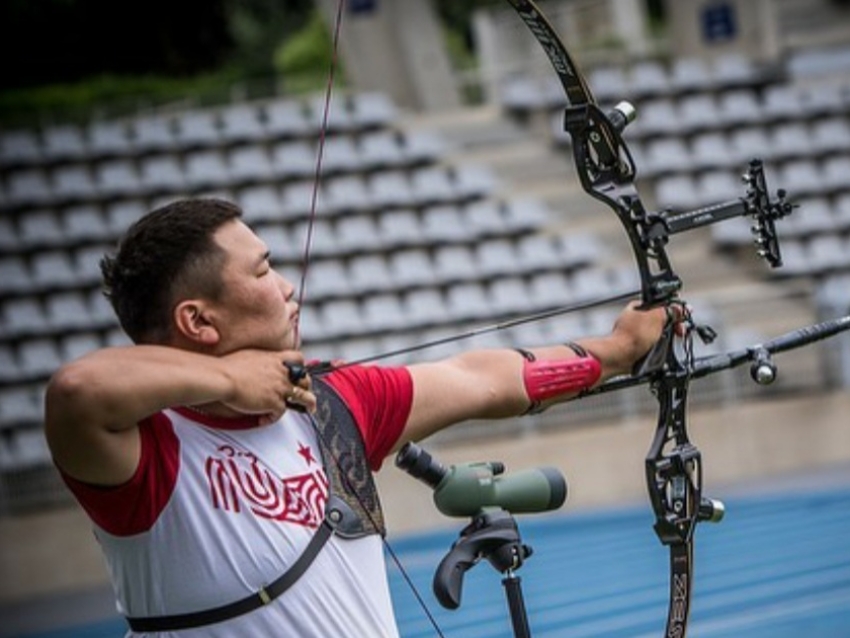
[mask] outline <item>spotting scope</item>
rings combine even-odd
[[[425,450],[410,441],[404,445],[396,456],[396,466],[433,488],[433,499],[438,510],[446,516],[457,517],[475,516],[485,507],[498,507],[512,513],[535,513],[557,509],[565,502],[567,494],[567,483],[560,471],[551,467],[535,468],[504,475],[505,465],[499,462],[476,462],[445,467],[437,461]]]

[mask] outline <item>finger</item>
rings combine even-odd
[[[291,407],[295,407],[312,412],[316,410],[317,401],[316,396],[308,390],[295,386],[287,397],[287,404]]]

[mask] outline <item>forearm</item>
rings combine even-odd
[[[63,367],[52,379],[47,396],[55,396],[65,409],[85,417],[108,425],[110,429],[121,429],[135,426],[138,421],[166,407],[228,400],[234,394],[234,381],[220,358],[198,354],[168,347],[152,346],[132,346],[100,350]]]

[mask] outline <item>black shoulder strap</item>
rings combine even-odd
[[[204,626],[220,622],[245,614],[270,603],[295,583],[306,571],[332,534],[333,528],[326,519],[319,527],[304,551],[285,573],[270,584],[261,588],[248,596],[232,603],[196,612],[164,616],[146,617],[127,617],[128,624],[134,632],[154,632],[173,631]]]

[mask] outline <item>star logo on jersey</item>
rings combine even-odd
[[[306,446],[299,442],[298,454],[300,454],[304,459],[308,467],[313,464],[317,462],[310,447]]]

